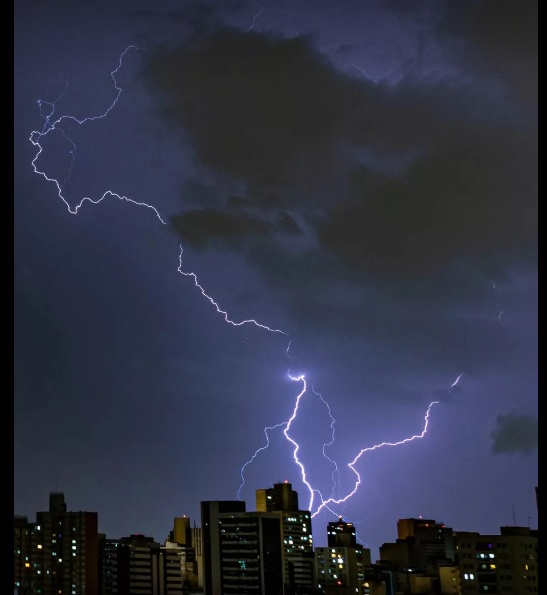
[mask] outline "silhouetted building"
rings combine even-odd
[[[273,488],[256,490],[256,506],[258,511],[275,512],[281,517],[282,524],[283,562],[283,577],[286,595],[315,593],[315,562],[313,546],[311,515],[310,511],[298,510],[298,493],[292,489],[292,485],[288,481],[274,484]]]
[[[286,481],[282,483],[276,483],[273,488],[261,489],[256,490],[256,505],[257,511],[265,511],[269,512],[278,511],[291,511],[298,510],[298,493],[294,490],[289,482]]]
[[[201,502],[203,535],[207,531],[208,537],[204,542],[204,565],[209,571],[204,578],[205,595],[244,595],[254,593],[258,595],[283,595],[283,568],[280,519],[278,514],[262,512],[238,512],[226,510],[235,507],[233,502],[215,502]]]
[[[172,543],[176,543],[180,545],[185,545],[190,546],[192,537],[190,522],[190,518],[185,516],[181,517],[175,517],[173,523],[173,528],[169,534],[168,541]]]
[[[17,588],[20,595],[25,595],[32,592],[30,590],[31,582],[31,572],[32,542],[31,537],[34,524],[29,522],[27,517],[18,515],[14,515],[14,571],[13,575],[14,579],[14,588]]]
[[[317,589],[326,595],[362,595],[363,591],[365,560],[363,554],[363,549],[359,546],[354,547],[315,547],[315,556],[317,579]]]
[[[191,531],[192,539],[192,545],[194,549],[196,570],[195,571],[198,578],[198,589],[203,589],[203,576],[204,572],[203,570],[204,566],[203,555],[203,540],[202,531],[201,527],[194,526]]]
[[[199,561],[201,564],[201,531],[191,526],[189,517],[184,516],[174,518],[173,528],[170,532],[168,537],[162,547],[169,550],[169,556],[177,555],[182,578],[182,582],[185,589],[195,589],[202,588],[202,583],[199,579],[199,566],[198,559],[196,554],[195,541],[197,541],[200,557]]]
[[[398,538],[395,543],[384,543],[380,548],[380,565],[392,574],[396,592],[409,593],[428,592],[428,590],[440,592],[440,581],[441,567],[443,576],[454,576],[451,569],[455,569],[455,553],[454,534],[452,529],[432,519],[414,518],[397,520],[397,528]]]
[[[353,548],[357,547],[356,531],[354,525],[351,523],[346,522],[340,517],[337,522],[331,522],[328,524],[327,531],[328,547],[348,547]]]
[[[539,593],[538,580],[538,531],[527,527],[507,526],[500,528],[501,535],[483,535],[471,532],[456,532],[457,560],[461,576],[461,595],[469,595],[479,593],[506,593],[510,595],[516,594]]]
[[[162,546],[152,538],[139,534],[133,534],[119,539],[103,539],[101,543],[102,595],[182,595],[190,585],[185,582],[183,560],[176,546],[172,548]]]
[[[365,593],[364,589],[365,568],[371,565],[370,550],[362,547],[357,541],[355,528],[353,524],[345,521],[340,516],[338,521],[328,523],[327,530],[327,547],[318,547],[314,549],[315,555],[316,581],[319,591],[327,595],[346,595],[355,594],[360,595]]]
[[[201,508],[201,522],[203,557],[203,587],[205,595],[219,595],[221,587],[220,546],[220,538],[219,529],[220,515],[227,513],[234,513],[245,512],[246,508],[245,502],[241,501],[202,501],[200,506]]]
[[[408,519],[398,519],[397,524],[398,538],[395,543],[384,543],[380,548],[380,564],[386,564],[394,572],[422,572],[432,575],[436,575],[438,564],[455,563],[455,551],[453,530],[432,519],[410,518]]]
[[[105,534],[99,534],[99,541],[100,589],[99,591],[101,595],[111,595],[118,594],[118,551],[119,539],[108,539]]]
[[[18,588],[20,594],[33,593],[50,594],[67,593],[78,595],[99,595],[98,532],[98,520],[96,512],[68,512],[63,493],[57,492],[49,495],[49,511],[36,513],[36,523],[28,523],[25,517],[15,517],[14,532],[17,542],[14,551],[14,587]]]

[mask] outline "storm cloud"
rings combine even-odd
[[[490,435],[492,441],[491,452],[496,455],[502,454],[521,453],[529,454],[538,448],[538,433],[539,429],[537,417],[529,415],[518,415],[513,413],[509,413],[505,415],[499,415],[496,420],[495,426]]]

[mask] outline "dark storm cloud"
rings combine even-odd
[[[183,240],[199,248],[210,247],[210,240],[228,242],[232,248],[243,250],[270,282],[275,278],[293,292],[293,301],[299,290],[343,278],[358,287],[372,280],[395,295],[413,292],[457,296],[473,291],[521,266],[535,266],[537,246],[537,137],[534,114],[506,99],[494,83],[490,94],[463,75],[434,81],[407,78],[394,86],[375,84],[339,71],[306,37],[292,38],[221,28],[153,55],[147,69],[147,81],[163,96],[163,115],[176,125],[209,175],[217,172],[223,181],[217,185],[216,207],[183,213],[173,219],[173,227]],[[311,252],[293,254],[294,245],[282,242],[273,229],[306,233],[317,257],[310,266]],[[464,6],[452,28],[453,35],[463,33],[469,25]],[[504,69],[492,69],[489,77],[502,79],[504,85],[517,84]],[[495,66],[498,47],[494,38],[482,41]],[[229,195],[223,182],[228,179],[246,190]],[[467,48],[478,47],[482,35],[474,29]]]
[[[156,56],[149,68],[151,79],[167,94],[167,114],[172,121],[180,125],[190,134],[194,149],[204,164],[252,181],[264,176],[279,182],[305,156],[313,155],[332,144],[342,120],[345,86],[333,68],[329,68],[325,57],[312,52],[307,40],[300,38],[291,40],[225,29],[197,42],[188,44],[179,50]]]
[[[207,244],[230,244],[249,236],[263,236],[272,232],[271,226],[265,222],[247,215],[241,215],[235,216],[211,209],[203,210],[190,210],[181,215],[173,216],[170,221],[172,227],[186,243],[195,247],[202,247]]]
[[[487,79],[501,78],[507,91],[514,93],[530,102],[536,108],[538,93],[538,2],[534,0],[526,0],[517,4],[511,0],[483,0],[479,2],[466,1],[447,3],[447,12],[438,32],[446,41],[447,35],[453,36],[459,43],[458,50],[464,65],[467,69]]]
[[[327,247],[378,278],[413,278],[438,272],[448,265],[480,267],[490,276],[497,275],[515,259],[530,260],[534,259],[537,227],[537,207],[535,201],[536,171],[532,151],[525,140],[518,139],[514,133],[490,131],[486,137],[476,134],[468,134],[460,139],[455,136],[415,162],[399,175],[382,183],[370,182],[367,175],[357,170],[354,174],[350,188],[350,199],[334,207],[320,229],[320,238]]]
[[[504,415],[498,415],[495,426],[490,435],[492,442],[491,450],[493,454],[527,453],[528,454],[534,451],[538,446],[538,421],[537,417],[529,415],[518,415],[511,413]]]

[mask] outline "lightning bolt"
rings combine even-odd
[[[247,30],[247,32],[249,32],[253,29],[257,19],[265,9],[265,6],[262,6],[259,11],[254,17],[250,26]]]
[[[331,438],[330,442],[326,442],[323,444],[322,451],[323,455],[327,460],[333,464],[334,468],[331,477],[333,482],[333,486],[331,496],[332,497],[337,489],[340,490],[340,473],[338,467],[337,462],[330,458],[326,453],[326,448],[330,446],[334,443],[335,439],[335,419],[332,415],[330,407],[328,403],[322,396],[320,393],[316,392],[312,386],[312,391],[317,395],[327,408],[328,414],[331,420]]]
[[[279,333],[288,337],[287,333],[279,329],[270,328],[266,325],[260,323],[253,319],[248,319],[237,322],[232,321],[228,316],[228,313],[220,308],[213,298],[206,293],[204,289],[199,283],[196,274],[192,272],[186,272],[182,270],[182,260],[183,248],[181,244],[179,256],[179,263],[178,272],[185,276],[192,277],[194,281],[194,285],[199,289],[201,293],[215,308],[218,313],[222,315],[225,321],[233,326],[241,326],[245,324],[252,324],[258,327],[273,333]]]
[[[338,499],[332,497],[322,502],[315,512],[312,513],[311,517],[314,518],[321,510],[329,505],[337,505],[345,503],[356,493],[361,483],[361,478],[359,472],[355,469],[355,465],[364,453],[373,451],[381,448],[390,446],[392,447],[399,446],[424,437],[426,435],[429,422],[429,417],[431,409],[434,405],[439,403],[439,401],[432,401],[427,408],[424,418],[424,426],[422,432],[396,442],[383,442],[367,448],[361,449],[352,461],[347,465],[355,475],[356,479],[354,487],[345,497]],[[453,386],[456,384],[459,378],[451,385]]]
[[[68,91],[68,83],[66,83],[63,93],[53,102],[38,100],[40,115],[45,122],[40,130],[32,131],[29,140],[38,149],[31,163],[34,173],[43,177],[46,181],[55,185],[58,195],[72,215],[76,215],[85,202],[89,202],[95,205],[110,197],[152,210],[162,225],[169,225],[154,206],[145,202],[140,202],[112,190],[106,190],[98,199],[86,195],[73,207],[63,193],[63,189],[70,178],[76,158],[76,145],[64,130],[63,123],[68,122],[83,126],[106,118],[116,106],[122,93],[122,88],[117,84],[116,75],[122,66],[124,58],[129,51],[147,51],[131,44],[120,55],[117,67],[110,74],[116,94],[108,107],[99,115],[80,118],[64,114],[53,120],[58,104]],[[351,462],[347,464],[356,477],[354,488],[342,498],[335,498],[335,492],[340,490],[339,480],[340,474],[337,463],[327,455],[326,451],[335,441],[335,421],[328,403],[321,395],[312,388],[312,392],[321,400],[326,407],[331,421],[331,440],[323,444],[322,451],[323,457],[335,467],[331,475],[333,483],[330,497],[326,498],[308,481],[306,469],[299,457],[300,446],[291,434],[291,427],[297,417],[301,401],[307,391],[307,381],[303,374],[293,376],[289,371],[288,376],[291,381],[301,383],[301,389],[295,398],[293,410],[288,419],[275,425],[264,427],[266,444],[256,450],[252,456],[241,468],[240,473],[242,481],[237,492],[239,498],[245,482],[245,470],[270,444],[270,432],[282,428],[284,437],[292,446],[293,461],[300,471],[302,481],[307,488],[310,496],[308,510],[313,512],[316,495],[320,501],[311,518],[324,509],[339,517],[330,506],[346,503],[357,491],[361,483],[361,478],[355,466],[363,454],[385,447],[402,445],[425,436],[429,421],[430,410],[438,401],[431,402],[425,414],[425,422],[422,432],[396,442],[385,442],[360,450]],[[42,144],[44,138],[55,132],[59,133],[69,145],[70,163],[66,177],[62,180],[49,176],[37,166],[39,159],[44,150]],[[288,358],[291,344],[289,334],[280,329],[273,328],[254,319],[232,320],[226,311],[210,296],[199,282],[196,273],[183,270],[183,249],[180,245],[178,273],[186,277],[190,277],[201,294],[223,318],[225,322],[235,327],[251,324],[268,332],[285,336],[289,339],[286,351]],[[249,30],[253,28],[256,20],[265,8],[263,6],[255,16]],[[456,387],[461,377],[461,373],[450,387]]]
[[[352,68],[357,70],[362,73],[365,78],[371,82],[376,83],[390,74],[397,70],[398,66],[392,68],[377,77],[372,77],[362,68],[353,63],[349,63],[345,65],[345,68]]]

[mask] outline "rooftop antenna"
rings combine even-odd
[[[531,526],[530,521],[531,521],[531,517],[529,516],[526,517],[528,521],[528,527],[530,530]]]

